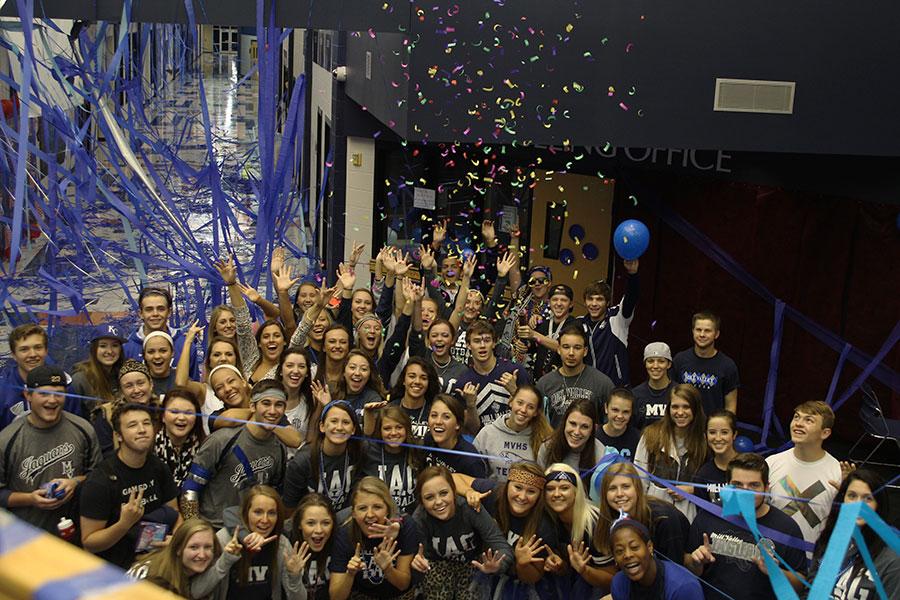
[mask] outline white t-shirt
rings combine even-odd
[[[815,544],[832,507],[837,491],[828,481],[841,481],[841,470],[839,461],[826,452],[823,458],[813,462],[805,462],[796,458],[793,448],[770,456],[766,459],[770,469],[769,478],[770,503],[780,509],[797,522],[806,541]]]

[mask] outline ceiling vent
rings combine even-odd
[[[714,105],[714,111],[780,114],[792,114],[796,82],[735,79],[716,78]]]

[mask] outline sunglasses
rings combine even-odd
[[[529,285],[534,286],[543,285],[548,283],[548,279],[544,278],[533,278],[529,280]]]

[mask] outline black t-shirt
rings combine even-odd
[[[681,563],[686,550],[685,545],[690,525],[684,514],[672,505],[665,502],[651,499],[649,503],[651,512],[651,537],[654,544],[654,548],[657,553],[674,562]]]
[[[318,455],[318,470],[313,472],[312,458],[313,446],[307,445],[300,449],[287,465],[284,484],[284,501],[286,506],[295,507],[307,493],[316,492],[321,493],[331,500],[335,513],[350,505],[350,493],[364,465],[366,450],[364,446],[362,460],[355,464],[346,450],[338,456],[330,456],[321,451]]]
[[[383,571],[373,559],[378,545],[382,543],[382,539],[372,538],[364,538],[362,543],[361,558],[365,566],[354,577],[353,590],[374,598],[390,598],[399,596],[406,590],[399,590],[386,579]],[[334,573],[346,573],[348,562],[355,552],[356,541],[352,539],[353,522],[341,527],[336,533],[329,570]],[[402,521],[400,531],[397,538],[397,547],[401,556],[414,554],[418,551],[419,535],[415,522],[408,518]],[[416,571],[414,569],[412,573],[415,578]]]
[[[143,489],[144,521],[162,520],[159,509],[179,495],[169,468],[154,455],[149,454],[143,467],[134,469],[122,462],[116,454],[104,460],[96,469],[89,474],[81,490],[80,516],[106,522],[106,528],[118,521],[122,504],[127,503],[132,492]],[[110,548],[97,554],[102,558],[126,570],[134,562],[135,548],[142,528],[138,522],[126,535]],[[175,523],[167,523],[170,527]]]
[[[497,495],[500,491],[502,484],[496,480],[484,478],[476,478],[471,485],[472,489],[482,493],[491,490],[496,492],[482,499],[482,506],[499,524]],[[535,534],[547,545],[557,553],[561,552],[557,529],[549,515],[543,514]],[[523,534],[529,516],[520,517],[510,513],[508,527],[508,531],[503,532],[506,536],[508,542],[513,549]],[[538,556],[545,556],[547,552],[541,551]]]
[[[727,479],[727,471],[719,469],[713,459],[709,459],[698,469],[694,476],[694,480],[700,485],[695,486],[695,495],[714,503],[721,504],[719,493],[721,489],[725,484]]]
[[[739,376],[737,367],[733,360],[719,350],[712,358],[703,358],[696,355],[692,347],[679,353],[674,357],[672,369],[672,377],[674,381],[681,383],[688,383],[694,385],[700,392],[705,413],[709,415],[725,407],[724,400],[726,395],[740,386]]]
[[[633,460],[637,445],[641,435],[640,431],[633,427],[629,426],[624,433],[616,437],[609,436],[601,426],[594,436],[606,446],[606,454],[616,453],[621,455],[629,460]]]
[[[391,401],[391,405],[398,406],[404,410],[410,418],[412,425],[412,433],[415,438],[423,440],[428,431],[428,418],[431,407],[431,403],[425,402],[422,407],[413,409],[402,406],[401,401]]]
[[[750,531],[701,510],[691,524],[688,539],[688,551],[692,551],[703,544],[703,533],[708,535],[715,561],[705,566],[702,578],[711,585],[704,587],[707,600],[716,600],[731,597],[752,600],[767,600],[775,598],[769,578],[760,571],[755,560],[761,556],[758,548]],[[767,514],[756,520],[759,525],[802,539],[802,533],[796,522],[777,508],[770,506]],[[780,557],[795,570],[805,571],[806,559],[803,551],[772,542],[763,536],[760,542],[774,548]]]
[[[436,448],[426,451],[426,462],[429,466],[434,465],[444,466],[453,473],[462,473],[477,478],[487,477],[489,473],[487,462],[483,459],[476,456],[465,455],[446,452],[436,446],[430,433],[425,436],[424,445]],[[478,451],[471,443],[460,437],[453,450],[460,452],[465,452],[477,455]]]
[[[411,514],[415,509],[417,503],[415,494],[416,480],[415,472],[409,464],[408,458],[409,448],[403,448],[397,453],[390,452],[383,443],[369,443],[368,447],[366,464],[362,470],[362,476],[374,476],[386,483],[400,512],[404,514]]]
[[[649,424],[658,420],[665,416],[668,405],[669,394],[670,390],[675,383],[671,382],[664,389],[658,390],[654,389],[649,386],[649,382],[645,382],[635,387],[632,391],[635,397],[633,410],[632,425],[641,430]]]
[[[269,600],[272,596],[272,582],[271,563],[275,553],[280,547],[277,541],[265,546],[258,552],[251,554],[251,563],[247,574],[246,581],[242,586],[240,582],[240,565],[236,564],[230,569],[227,600]]]

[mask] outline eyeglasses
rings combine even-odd
[[[534,286],[543,285],[548,283],[548,279],[544,278],[533,278],[529,280],[529,285]]]

